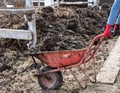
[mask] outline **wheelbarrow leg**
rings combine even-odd
[[[37,69],[38,73],[39,74],[40,74],[39,68],[40,68],[37,63],[33,55],[32,57],[33,61]],[[34,75],[37,76],[38,76],[38,75]]]
[[[94,75],[94,79],[93,80],[89,78],[89,77],[86,72],[85,70],[84,72],[85,74],[88,79],[91,83],[95,83],[96,81],[96,64],[94,56],[93,57],[93,65]],[[84,61],[84,67],[86,70],[86,63]]]
[[[84,86],[82,85],[74,73],[70,67],[70,72],[71,72],[75,79],[78,83],[81,88],[84,89],[87,87],[86,84],[86,80],[85,78],[85,82]]]
[[[82,72],[89,81],[89,78],[85,71],[85,69],[82,69],[79,65],[78,67],[79,69],[77,70],[81,71],[82,71]],[[81,73],[80,72],[80,74],[81,74]]]
[[[94,80],[90,79],[86,72],[86,64],[87,63],[83,62],[84,68],[83,70],[80,66],[78,66],[79,68],[79,72],[81,70],[85,75],[85,76],[90,82],[95,83],[96,81],[96,64],[94,56],[93,57],[93,61],[94,67],[93,65],[94,73]]]
[[[96,62],[94,56],[93,58],[93,63],[94,75],[94,81],[89,78],[90,82],[95,83],[96,83]]]

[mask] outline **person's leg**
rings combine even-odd
[[[116,21],[116,24],[120,24],[120,13]]]
[[[117,19],[115,24],[114,25],[114,31],[118,30],[120,27],[120,13]]]
[[[120,10],[120,0],[115,0],[111,9],[110,14],[107,21],[107,24],[114,25],[119,14]],[[120,18],[120,17],[119,16],[119,18]]]
[[[116,34],[120,35],[120,13],[117,19],[115,24],[114,25],[114,29],[113,30],[115,33]]]
[[[104,32],[104,33],[106,37],[110,37],[112,34],[111,33],[112,27],[115,23],[117,19],[118,15],[119,17],[120,7],[120,0],[115,0],[111,9],[107,22],[106,28]],[[116,24],[116,26],[117,26],[117,25]],[[115,30],[114,29],[114,31],[115,31]]]

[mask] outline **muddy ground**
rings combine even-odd
[[[36,14],[36,23],[38,40],[36,48],[36,51],[51,51],[66,50],[79,49],[87,47],[92,39],[97,35],[101,33],[103,33],[106,23],[107,19],[110,9],[110,5],[109,4],[105,4],[101,6],[103,7],[87,8],[66,7],[62,7],[54,10],[54,9],[49,7],[47,8],[42,9],[42,11],[38,11]],[[28,41],[24,41],[5,39],[6,40],[2,39],[0,41],[0,47],[1,45],[0,52],[1,52],[0,57],[0,93],[120,93],[119,89],[120,87],[119,76],[117,82],[113,85],[93,84],[89,82],[87,86],[89,88],[82,90],[79,86],[75,81],[69,71],[62,71],[63,76],[64,78],[64,82],[62,87],[57,91],[45,91],[40,88],[36,77],[32,76],[37,73],[36,68],[35,70],[36,66],[33,63],[31,57],[24,55],[29,51],[26,46],[27,42]],[[28,27],[23,17],[22,16],[24,15],[17,15],[5,14],[0,16],[0,28],[24,29],[25,29],[29,28]],[[102,45],[95,58],[96,58],[97,70],[99,73],[99,68],[101,67],[108,55],[115,43],[118,37],[112,37],[110,38],[105,40]],[[90,63],[87,70],[88,72],[90,71],[93,75],[92,71],[93,67],[92,63]],[[77,72],[75,67],[73,70],[75,70],[77,76],[81,78],[81,74],[78,74],[78,70]],[[39,60],[36,61],[39,62]]]

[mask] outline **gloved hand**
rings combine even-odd
[[[111,35],[112,25],[107,24],[106,27],[105,32],[104,30],[104,35],[107,37],[111,37],[112,33]]]
[[[114,24],[114,28],[113,30],[115,33],[117,29],[118,30],[120,25],[118,24]]]
[[[119,24],[115,24],[114,27],[113,31],[115,35],[120,35],[120,27],[119,29],[120,25]]]

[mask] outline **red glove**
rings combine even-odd
[[[120,35],[120,24],[116,24],[114,26],[114,31],[113,29],[114,32],[115,37],[116,35]]]
[[[120,25],[118,24],[114,24],[114,28],[113,30],[115,33],[117,29],[118,30]]]
[[[106,37],[110,37],[111,35],[112,25],[107,24],[106,27],[105,32],[104,30],[104,34]]]

